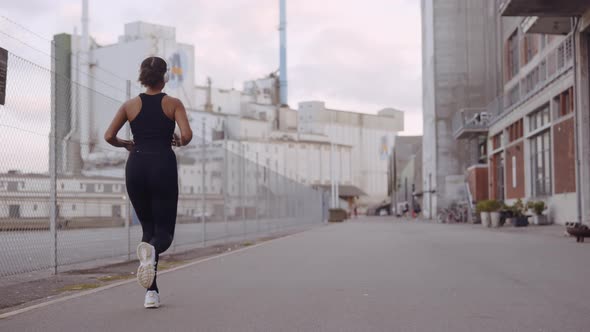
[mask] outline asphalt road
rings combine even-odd
[[[562,237],[559,227],[496,231],[470,225],[441,225],[416,222],[373,221],[353,222],[319,228],[165,274],[160,277],[163,306],[157,310],[142,309],[143,290],[134,282],[0,320],[0,331],[453,331],[536,331],[590,331],[590,244],[577,244],[574,240]]]

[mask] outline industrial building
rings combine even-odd
[[[423,184],[424,198],[423,211],[426,218],[435,218],[439,209],[447,207],[453,203],[466,201],[468,196],[465,183],[465,169],[481,160],[480,146],[483,139],[476,135],[469,139],[457,141],[453,134],[453,119],[457,113],[474,108],[481,108],[496,97],[501,87],[498,66],[495,10],[496,1],[480,0],[448,0],[442,1],[422,0],[423,94]]]
[[[284,203],[283,209],[293,209],[296,205],[277,201],[301,185],[329,191],[335,182],[335,193],[344,205],[347,199],[359,197],[362,205],[389,199],[388,186],[389,171],[388,161],[398,133],[404,131],[404,114],[400,110],[386,109],[370,114],[330,109],[321,101],[303,102],[291,109],[287,100],[286,33],[284,1],[281,7],[281,43],[279,49],[281,68],[264,77],[245,82],[241,90],[214,87],[214,77],[199,85],[195,82],[195,46],[177,41],[175,28],[144,22],[126,23],[123,34],[112,44],[98,45],[88,28],[89,14],[87,1],[83,1],[81,33],[65,33],[54,36],[52,51],[51,108],[55,127],[50,135],[56,137],[55,161],[58,179],[58,217],[74,218],[127,215],[123,177],[127,151],[114,149],[103,140],[102,135],[122,102],[142,91],[137,81],[139,63],[148,56],[160,56],[168,62],[171,77],[164,92],[181,99],[186,106],[195,136],[192,145],[177,150],[180,183],[179,216],[191,217],[220,215],[250,217],[255,213],[261,215],[270,214],[270,210]],[[6,203],[0,209],[2,218],[22,217],[41,218],[51,213],[39,207],[49,194],[50,176],[25,174],[16,171],[2,175],[2,194]],[[103,182],[120,191],[92,192],[98,200],[106,201],[98,209],[80,208],[87,196],[75,194],[89,183],[98,189]],[[34,205],[18,207],[22,194]],[[71,190],[59,187],[62,183],[73,188],[71,201],[63,201]],[[130,130],[126,125],[120,133],[123,138],[131,138]],[[31,185],[37,186],[38,195],[31,191]]]

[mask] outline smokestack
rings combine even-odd
[[[280,93],[280,105],[288,105],[288,101],[287,66],[287,60],[286,45],[287,41],[286,30],[286,0],[279,0],[280,4],[280,24],[279,28],[280,34],[280,79],[279,77],[280,87],[279,89]]]
[[[79,50],[81,57],[78,58],[76,72],[77,73],[82,69],[84,76],[81,81],[76,83],[91,89],[92,79],[89,77],[91,72],[90,66],[91,60],[89,26],[89,7],[88,0],[82,0],[82,25],[81,48]],[[91,93],[85,87],[79,90],[78,98],[80,98],[80,103],[77,104],[76,113],[78,111],[80,135],[80,152],[83,161],[87,161],[90,151],[89,145],[90,141],[90,123]]]
[[[90,48],[89,27],[89,19],[88,0],[83,0],[82,3],[82,51],[84,52],[88,52]]]

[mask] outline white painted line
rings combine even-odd
[[[56,299],[30,306],[2,314],[0,314],[0,320],[15,316],[21,314],[48,306],[74,299],[90,295],[127,284],[137,282],[135,278],[123,281],[79,293],[74,294]],[[190,267],[213,260],[225,257],[230,255],[239,253],[247,250],[256,248],[277,241],[301,235],[315,228],[312,228],[304,231],[289,235],[265,241],[255,245],[245,247],[202,259],[179,266],[157,273],[160,274],[166,274]]]

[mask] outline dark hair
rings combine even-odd
[[[153,88],[164,82],[164,76],[167,71],[167,64],[163,58],[157,57],[149,57],[142,61],[140,68],[139,81],[144,86]]]

